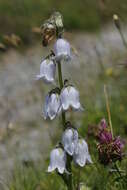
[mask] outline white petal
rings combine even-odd
[[[64,173],[65,168],[66,164],[66,154],[61,148],[57,149],[59,150],[59,156],[57,160],[57,166],[59,173]]]
[[[79,139],[76,150],[73,157],[75,162],[76,163],[82,167],[87,163],[92,163],[92,161],[88,151],[88,146],[85,140],[81,139]]]
[[[70,94],[69,92],[70,96],[70,103],[73,108],[77,110],[81,108],[81,105],[79,99],[79,92],[73,87],[70,88]]]
[[[61,103],[60,98],[58,94],[52,93],[51,95],[47,95],[45,99],[45,102],[43,112],[44,119],[47,119],[48,117],[52,120],[60,113],[61,109]]]
[[[45,75],[45,71],[44,73],[45,69],[45,68],[47,60],[43,60],[40,65],[40,75],[44,76]]]
[[[62,105],[63,110],[66,110],[64,111],[68,110],[70,105],[69,100],[69,93],[67,88],[64,88],[61,93],[60,97]]]
[[[49,106],[48,114],[51,120],[55,118],[58,112],[61,105],[60,102],[59,95],[57,95],[53,93],[50,97]]]
[[[55,73],[56,67],[54,62],[52,61],[54,60],[46,59],[42,61],[40,67],[40,74],[35,77],[38,79],[42,79],[47,83],[52,83],[53,82],[55,77]]]
[[[65,40],[60,38],[60,39],[57,40],[54,46],[54,51],[56,56],[56,60],[58,61],[62,59],[69,60],[71,58],[70,53],[70,44]]]
[[[50,155],[50,164],[48,168],[48,171],[52,171],[56,169],[58,169],[58,172],[62,174],[63,173],[64,173],[66,162],[66,155],[62,148],[57,148],[53,150],[52,151]]]
[[[48,168],[48,172],[52,172],[57,168],[54,167],[49,165]]]
[[[90,154],[88,154],[86,160],[86,161],[88,164],[92,164],[93,163],[91,158]]]
[[[65,87],[62,91],[60,96],[63,110],[65,110],[65,111],[69,109],[70,105],[74,110],[83,110],[83,109],[79,101],[79,92],[72,86],[67,86],[69,87]]]
[[[45,98],[44,108],[42,112],[45,120],[46,119],[48,118],[48,108],[49,100],[49,96],[48,94]]]
[[[57,153],[57,149],[53,149],[50,154],[50,164],[48,168],[48,172],[51,172],[56,169],[57,165],[56,164]]]
[[[65,169],[65,167],[58,167],[58,172],[61,174],[63,174]]]
[[[49,63],[46,64],[45,71],[44,70],[45,74],[45,79],[50,82],[53,82],[54,80],[56,67],[54,62],[50,60]]]
[[[62,143],[66,152],[70,155],[74,155],[73,154],[75,150],[76,145],[77,147],[78,137],[78,132],[74,129],[66,129],[64,133],[63,134],[62,139]]]
[[[44,78],[44,75],[39,75],[41,74],[37,75],[36,76],[36,80],[39,80]]]

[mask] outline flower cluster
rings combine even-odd
[[[58,68],[59,82],[59,86],[49,91],[45,98],[43,109],[43,113],[44,119],[48,119],[52,120],[56,118],[61,112],[64,119],[63,125],[64,129],[61,141],[58,146],[53,149],[50,154],[50,163],[48,168],[48,172],[51,172],[55,170],[60,174],[66,173],[66,175],[70,173],[68,166],[71,162],[73,160],[75,164],[76,164],[82,167],[88,163],[92,163],[91,157],[88,150],[88,146],[86,142],[83,138],[79,138],[78,132],[76,128],[74,128],[70,122],[66,122],[65,113],[69,110],[83,111],[83,107],[81,105],[78,90],[74,86],[69,83],[67,79],[63,82],[62,75],[61,64],[67,63],[71,58],[71,50],[69,42],[62,37],[63,27],[61,14],[56,13],[44,24],[43,42],[45,47],[48,43],[53,37],[50,33],[57,35],[57,39],[53,50],[46,58],[42,60],[40,68],[40,74],[36,78],[41,79],[46,83],[54,83],[55,79],[56,68]]]
[[[91,157],[88,150],[88,146],[86,142],[83,138],[79,138],[78,135],[77,129],[76,129],[72,126],[70,122],[67,122],[66,124],[66,128],[62,136],[61,144],[56,148],[51,151],[50,158],[50,164],[48,168],[48,172],[50,172],[56,169],[58,169],[58,172],[62,174],[66,171],[67,171],[66,167],[67,163],[66,164],[67,159],[67,155],[71,156],[73,159],[74,163],[82,167],[86,164],[92,163]]]
[[[71,107],[74,110],[83,110],[83,108],[80,103],[79,98],[79,93],[76,88],[71,85],[67,85],[69,86],[64,86],[61,91],[58,87],[52,90],[46,95],[45,100],[43,111],[42,111],[44,118],[45,119],[50,118],[48,119],[52,120],[58,115],[62,112],[60,111],[66,111],[70,109]]]
[[[99,129],[98,138],[99,144],[97,146],[99,155],[99,159],[102,164],[107,165],[118,160],[120,160],[120,162],[123,156],[124,141],[120,139],[120,137],[119,136],[115,137],[112,136],[111,132],[110,132],[107,124],[105,120],[106,119],[102,119],[99,125]]]

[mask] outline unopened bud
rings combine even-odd
[[[114,14],[113,16],[113,20],[115,25],[117,28],[118,29],[120,29],[120,22],[119,18],[117,14]]]
[[[119,20],[118,15],[114,14],[113,17],[114,20],[118,20],[118,18]]]

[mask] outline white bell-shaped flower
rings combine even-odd
[[[59,94],[55,93],[50,93],[52,94],[49,93],[46,97],[45,99],[44,108],[42,112],[43,112],[44,119],[50,118],[48,119],[52,120],[60,113],[61,109],[61,103],[60,99]]]
[[[56,148],[52,150],[50,154],[50,164],[48,168],[48,172],[51,172],[55,170],[56,168],[60,174],[63,174],[65,170],[66,164],[66,155],[65,151],[61,148]]]
[[[49,83],[53,83],[54,81],[55,76],[56,66],[54,62],[51,58],[48,58],[46,59],[41,62],[40,69],[40,74],[36,76],[37,80],[42,79],[45,81],[43,82]]]
[[[62,105],[62,109],[65,111],[69,109],[70,107],[74,109],[74,110],[78,110],[83,111],[83,108],[80,103],[79,98],[79,93],[73,86],[69,85],[69,86],[63,88],[61,92],[60,97]]]
[[[54,50],[56,61],[58,61],[62,60],[62,59],[67,61],[71,59],[70,48],[70,46],[69,41],[68,43],[65,39],[59,38],[56,42],[54,46]]]
[[[78,133],[76,129],[71,128],[67,128],[64,132],[62,136],[62,142],[64,149],[68,154],[72,156],[73,155],[78,142]]]
[[[85,166],[86,163],[92,163],[91,157],[88,150],[88,146],[85,140],[83,139],[79,139],[77,145],[77,146],[73,155],[74,162],[80,166],[82,167]]]

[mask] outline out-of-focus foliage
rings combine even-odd
[[[127,12],[127,1],[125,0],[89,0],[68,0],[61,1],[55,0],[36,0],[38,1],[32,0],[0,0],[0,27],[0,37],[4,34],[16,33],[18,35],[26,42],[30,39],[32,27],[39,26],[40,28],[40,26],[45,19],[48,18],[51,13],[56,10],[61,12],[64,18],[64,23],[66,28],[69,29],[79,29],[92,31],[99,28],[101,25],[106,23],[107,21],[112,20],[112,16],[114,13],[118,13],[125,21],[125,16]]]

